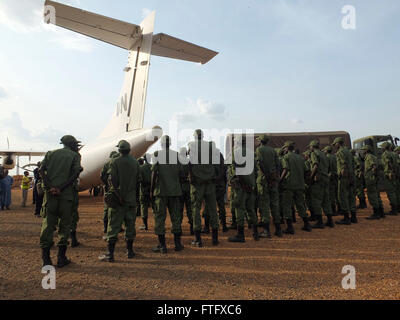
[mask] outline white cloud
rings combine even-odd
[[[5,98],[7,97],[7,93],[5,89],[4,88],[0,86],[0,99]]]
[[[8,117],[3,115],[2,119],[0,119],[0,137],[4,138],[9,137],[10,139],[10,149],[19,149],[24,148],[29,150],[32,149],[37,148],[41,150],[51,148],[57,145],[57,143],[65,133],[50,127],[43,128],[42,124],[37,125],[42,129],[35,132],[30,130],[25,127],[19,113],[14,112]],[[0,141],[0,145],[4,145],[5,141]]]
[[[198,99],[195,101],[189,99],[189,107],[185,111],[176,113],[174,114],[173,119],[179,122],[193,122],[201,117],[206,118],[217,121],[222,121],[227,119],[228,113],[225,106],[221,104],[216,103],[200,99]]]
[[[92,49],[92,45],[89,39],[83,36],[61,28],[52,25],[48,25],[43,22],[43,0],[1,0],[0,5],[0,25],[2,25],[17,33],[47,33],[50,42],[59,44],[62,47],[66,49],[87,52]],[[71,0],[69,1],[63,1],[65,4],[79,6],[81,1],[75,0]]]

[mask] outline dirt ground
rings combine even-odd
[[[359,212],[360,223],[350,226],[337,226],[333,229],[315,230],[311,233],[301,232],[302,223],[295,224],[296,234],[282,238],[264,239],[258,242],[252,240],[250,231],[246,230],[247,240],[245,244],[227,243],[227,237],[235,231],[220,235],[221,245],[212,248],[210,236],[204,236],[205,248],[190,248],[191,235],[185,218],[183,241],[186,249],[178,254],[173,251],[173,238],[170,233],[167,237],[169,251],[167,255],[153,254],[150,249],[158,242],[152,231],[138,231],[142,219],[137,219],[137,239],[134,245],[137,257],[129,261],[125,255],[125,245],[123,241],[118,242],[115,255],[117,261],[112,264],[99,262],[97,256],[105,251],[106,245],[102,238],[102,199],[90,197],[87,193],[81,194],[80,219],[78,234],[82,246],[68,250],[68,256],[73,260],[71,265],[57,271],[56,290],[42,290],[41,255],[38,245],[41,220],[33,216],[34,207],[20,208],[20,191],[16,189],[13,193],[12,211],[0,211],[0,299],[211,299],[383,299],[400,299],[400,216],[377,221],[369,221],[364,218],[372,213],[370,208]],[[346,290],[342,289],[342,267],[349,264],[356,268],[356,290]],[[56,262],[56,249],[52,249],[52,260]],[[384,197],[386,209],[389,205]],[[149,220],[152,228],[152,214]]]

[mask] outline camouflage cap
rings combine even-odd
[[[344,143],[344,139],[342,137],[339,137],[335,138],[332,144],[332,146],[338,143]]]
[[[270,140],[268,136],[265,134],[261,134],[263,135],[259,135],[256,139],[259,141],[266,143]]]
[[[363,151],[372,151],[372,147],[369,145],[365,145],[363,146],[362,146],[360,150]]]
[[[326,146],[322,151],[327,152],[332,152],[333,150],[334,149],[330,146]]]
[[[203,137],[204,135],[202,130],[201,129],[197,129],[196,131],[195,129],[194,136],[196,139],[203,139]]]
[[[130,151],[131,149],[131,147],[129,143],[125,140],[121,140],[118,144],[117,146],[120,151]]]
[[[286,148],[293,147],[295,146],[295,142],[288,140],[290,141],[286,141],[283,146],[283,148],[288,147]]]
[[[388,142],[384,142],[381,146],[381,148],[385,149],[390,148],[390,145],[392,145]]]
[[[318,140],[314,140],[310,142],[309,147],[319,147],[320,143]]]
[[[78,141],[74,136],[70,135],[66,135],[62,137],[61,140],[60,144],[68,145],[71,144],[80,144],[81,142],[82,141]]]

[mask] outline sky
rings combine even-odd
[[[168,134],[171,121],[177,122],[179,129],[249,129],[260,132],[348,131],[353,140],[370,134],[388,134],[399,135],[400,79],[400,2],[396,0],[221,0],[217,1],[166,0],[69,0],[60,2],[138,25],[149,12],[156,10],[155,33],[163,32],[219,52],[218,56],[205,65],[152,56],[144,127],[161,126]],[[59,138],[65,134],[73,134],[85,143],[93,141],[107,124],[115,109],[124,76],[123,71],[127,61],[127,51],[41,22],[44,0],[0,0],[0,149],[7,149],[7,137],[10,143],[10,149],[47,150],[59,147]],[[356,29],[342,29],[342,7],[350,4],[356,9]],[[179,148],[187,141],[179,141]],[[223,149],[221,140],[216,143]]]

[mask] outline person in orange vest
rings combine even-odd
[[[28,191],[30,187],[31,181],[29,177],[29,172],[27,171],[25,171],[22,180],[21,188],[22,190],[22,207],[26,207],[27,198],[28,194]]]

